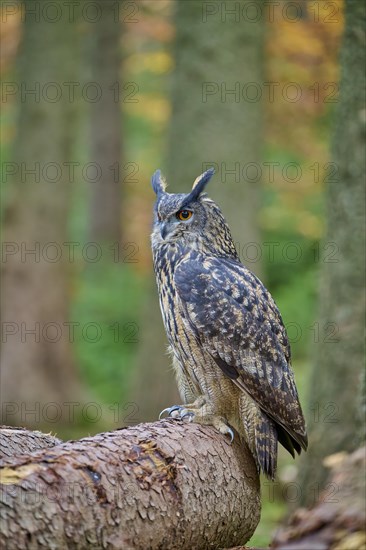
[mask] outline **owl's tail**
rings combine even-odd
[[[258,411],[255,429],[255,444],[258,464],[260,468],[267,477],[273,481],[276,475],[277,461],[278,437],[277,429],[274,421],[267,416],[264,412],[259,409]]]

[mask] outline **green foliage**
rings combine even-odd
[[[274,533],[278,527],[286,513],[286,504],[282,499],[278,498],[268,481],[261,479],[261,484],[262,488],[261,493],[261,501],[262,505],[261,520],[253,536],[250,540],[250,546],[261,548],[267,547]]]
[[[139,338],[139,325],[137,313],[139,309],[143,295],[144,281],[130,266],[124,266],[102,262],[87,268],[81,276],[73,304],[71,317],[79,322],[84,331],[78,331],[79,337],[75,342],[75,349],[82,374],[94,394],[106,403],[121,402],[128,398],[127,388],[132,361],[137,349]]]
[[[316,301],[316,289],[317,278],[313,268],[309,268],[302,273],[295,273],[286,284],[281,286],[276,294],[276,302],[281,312],[287,330],[291,345],[293,356],[295,360],[298,358],[304,359],[308,356],[310,343],[313,342],[317,334],[316,323],[314,326],[314,317]]]

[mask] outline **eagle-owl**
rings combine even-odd
[[[215,170],[209,169],[196,179],[190,194],[172,194],[166,192],[166,185],[159,170],[152,176],[152,186],[157,196],[155,205],[152,238],[153,258],[162,315],[173,359],[173,364],[183,405],[176,405],[162,411],[173,417],[212,425],[232,439],[234,435],[231,425],[245,439],[255,459],[258,468],[273,480],[276,470],[278,441],[294,456],[307,448],[307,433],[291,366],[290,345],[280,313],[273,299],[260,280],[241,263],[236,251],[229,228],[218,206],[203,191]]]

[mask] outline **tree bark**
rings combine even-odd
[[[40,449],[52,447],[61,443],[61,440],[49,434],[45,434],[38,431],[30,431],[22,428],[18,428],[2,426],[0,429],[0,458],[8,458],[33,452]]]
[[[163,549],[218,548],[244,544],[252,535],[259,521],[260,511],[259,479],[251,454],[236,436],[232,445],[211,427],[166,420],[155,424],[143,424],[136,427],[69,442],[11,459],[2,460],[0,469],[2,529],[0,541],[8,550],[22,548],[54,548]]]
[[[300,473],[304,504],[310,504],[315,490],[322,488],[327,475],[322,462],[325,456],[340,451],[351,451],[359,445],[360,420],[361,397],[361,376],[364,366],[364,328],[365,310],[364,275],[365,253],[365,190],[364,185],[365,163],[365,44],[366,10],[365,4],[356,0],[346,0],[345,31],[341,53],[341,73],[340,96],[332,146],[332,159],[338,168],[338,176],[327,186],[327,215],[328,225],[325,242],[333,243],[336,254],[332,263],[325,258],[322,263],[319,324],[320,334],[310,385],[309,438],[309,449],[304,457]]]
[[[68,21],[67,11],[60,5],[61,19],[53,21],[27,13],[36,7],[34,1],[24,2],[25,20],[18,67],[18,110],[17,134],[13,147],[13,170],[5,189],[4,238],[2,277],[2,335],[1,358],[2,370],[1,401],[1,423],[48,427],[48,420],[37,413],[44,403],[61,403],[80,399],[82,391],[72,354],[68,326],[69,302],[67,241],[67,225],[71,185],[67,163],[73,160],[73,139],[76,117],[75,102],[68,99],[65,83],[76,82],[78,63],[77,23]]]
[[[91,162],[97,163],[101,171],[101,179],[91,184],[90,192],[89,235],[90,241],[104,244],[119,243],[121,239],[121,183],[119,178],[121,158],[121,106],[120,102],[121,38],[121,25],[116,15],[114,2],[102,0],[97,2],[101,15],[100,19],[91,25],[91,51],[89,52],[91,63],[92,80],[98,84],[102,92],[100,99],[91,105],[90,120],[90,134]]]

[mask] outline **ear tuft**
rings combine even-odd
[[[187,196],[181,205],[181,209],[182,208],[193,202],[198,199],[199,195],[203,192],[204,188],[215,172],[214,168],[210,168],[202,174],[194,181],[193,186],[191,193]]]
[[[211,178],[215,172],[214,168],[210,168],[202,174],[196,178],[193,184],[192,189],[193,190],[198,186],[202,187],[202,189]]]
[[[197,178],[196,179],[193,184],[192,190],[189,196],[189,201],[193,201],[196,200],[203,191],[206,185],[213,175],[215,171],[214,168],[210,168],[202,174]]]
[[[162,175],[160,170],[156,170],[153,175],[151,181],[152,187],[156,195],[158,196],[164,193],[167,186],[166,180],[165,179]]]

